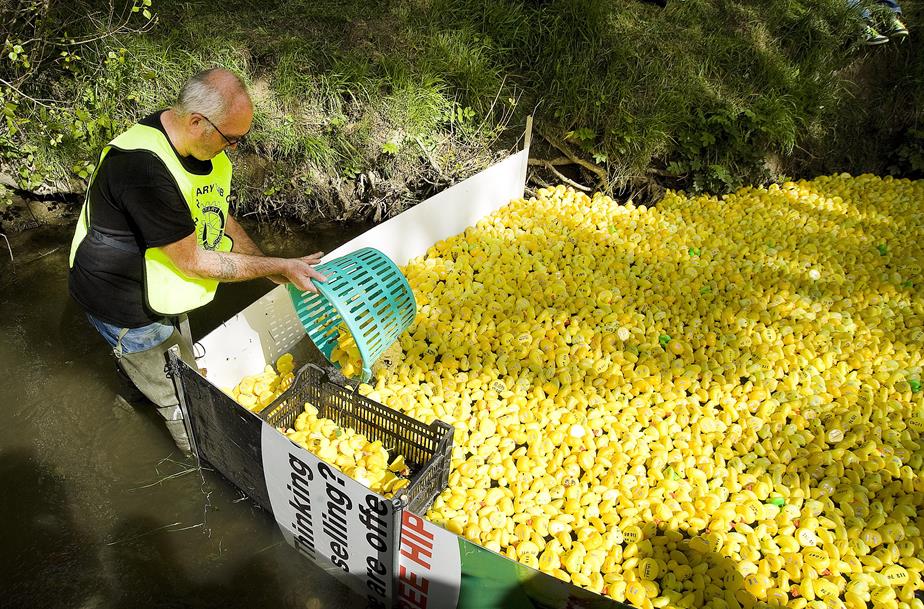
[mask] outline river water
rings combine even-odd
[[[108,347],[90,326],[67,294],[67,259],[71,228],[41,227],[10,237],[16,269],[10,264],[5,241],[0,243],[0,312],[0,406],[4,418],[0,430],[0,608],[268,607],[313,609],[363,606],[363,601],[285,544],[273,519],[217,473],[198,468],[176,450],[164,426],[152,409],[131,406],[118,398],[120,385]],[[334,249],[369,226],[339,226],[315,230],[283,231],[250,227],[255,241],[269,253],[290,256]],[[200,338],[275,286],[268,280],[222,285],[214,303],[190,315],[193,335]]]

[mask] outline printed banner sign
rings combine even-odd
[[[335,576],[369,601],[369,607],[391,607],[395,577],[397,516],[391,503],[292,442],[268,423],[262,426],[262,450],[267,489],[273,513],[287,542],[308,558]]]
[[[459,538],[454,534],[429,522],[418,515],[405,511],[402,519],[397,598],[400,609],[451,609],[457,606],[462,573],[459,549]]]

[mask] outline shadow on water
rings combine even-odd
[[[192,570],[185,566],[181,556],[182,548],[160,520],[149,517],[137,517],[123,520],[113,531],[114,539],[105,550],[109,555],[109,564],[118,565],[119,573],[110,590],[111,606],[118,609],[137,609],[143,607],[179,608],[192,606],[205,608],[258,606],[275,607],[292,606],[286,600],[286,588],[268,564],[254,557],[241,563],[228,580],[237,584],[230,586],[218,581],[201,583],[191,576]],[[260,585],[241,585],[246,582],[260,582]]]
[[[99,558],[95,555],[93,534],[83,527],[72,507],[69,489],[64,477],[30,450],[16,450],[0,453],[0,515],[2,547],[0,554],[0,587],[3,591],[3,606],[12,609],[35,607],[37,599],[41,599],[41,605],[49,609],[79,606],[97,596],[104,587]]]
[[[71,492],[65,477],[29,450],[13,450],[0,453],[0,535],[3,548],[0,552],[0,571],[2,575],[3,605],[8,608],[35,607],[38,598],[44,608],[73,607],[96,597],[104,586],[99,560],[95,553],[93,534],[82,526],[72,507]]]
[[[312,567],[291,553],[290,569],[281,569],[270,554],[255,553],[240,562],[227,577],[202,579],[211,570],[205,565],[197,565],[184,556],[184,540],[161,519],[149,516],[130,516],[122,519],[112,528],[111,541],[96,536],[84,527],[74,506],[67,480],[34,454],[24,449],[0,453],[0,486],[16,492],[5,492],[0,501],[3,547],[0,557],[0,568],[4,607],[8,609],[30,608],[40,606],[50,609],[84,606],[124,609],[199,607],[306,607],[341,606],[337,604],[322,604],[322,598],[331,599],[331,585],[323,595],[293,581],[304,568],[306,580],[310,580]]]

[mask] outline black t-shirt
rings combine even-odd
[[[168,169],[156,155],[148,151],[120,151],[112,148],[103,161],[89,190],[90,226],[100,232],[137,245],[137,252],[112,247],[86,237],[79,247],[69,277],[69,287],[72,297],[94,316],[106,322],[124,327],[141,327],[162,318],[146,306],[143,281],[143,251],[148,248],[161,246],[181,240],[195,231],[195,225],[186,202]],[[192,157],[182,157],[173,149],[186,171],[204,176],[212,171],[211,160],[201,161]],[[140,124],[156,128],[167,135],[160,119],[162,111],[141,119]]]

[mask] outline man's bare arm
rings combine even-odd
[[[250,237],[244,228],[229,214],[225,226],[225,233],[233,240],[233,248],[231,252],[256,256],[265,256],[264,252],[257,245]]]
[[[226,234],[232,239],[233,245],[232,252],[246,254],[256,256],[264,256],[266,255],[262,250],[251,238],[244,228],[229,214],[225,227]],[[289,281],[285,276],[279,275],[274,275],[267,278],[276,283],[282,285],[289,283]]]
[[[302,290],[316,292],[311,279],[322,281],[327,279],[312,267],[319,262],[322,256],[320,252],[302,258],[283,258],[260,256],[231,252],[221,252],[206,250],[198,246],[196,235],[192,234],[185,238],[161,248],[179,269],[188,276],[200,278],[210,278],[228,282],[248,280],[263,277],[282,276]]]

